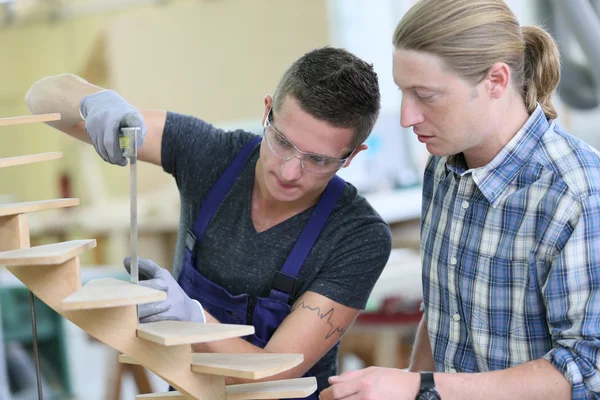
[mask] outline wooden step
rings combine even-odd
[[[59,243],[39,246],[23,249],[5,251],[0,253],[0,265],[13,266],[57,265],[65,262],[70,259],[75,257],[96,246],[96,239],[87,239],[85,240],[75,240]]]
[[[22,165],[33,163],[59,159],[63,157],[62,152],[47,152],[49,153],[44,153],[11,157],[5,158],[0,158],[0,168]]]
[[[195,323],[184,321],[157,321],[159,322],[144,323],[139,325],[137,331],[137,337],[157,343],[164,346],[171,346],[185,344],[200,343],[251,335],[255,333],[254,326],[229,324]]]
[[[196,353],[192,355],[192,371],[200,373],[204,373],[256,380],[275,375],[288,370],[302,363],[303,359],[303,354],[279,354],[257,353],[250,354],[220,353]]]
[[[317,390],[317,385],[316,378],[311,377],[305,378],[290,379],[286,380],[262,382],[232,385],[226,385],[227,400],[250,400],[273,399],[306,398]],[[186,397],[174,390],[173,392],[155,393],[137,395],[136,399],[168,400],[183,399]]]
[[[69,296],[62,301],[62,306],[64,310],[80,310],[106,308],[126,306],[150,303],[167,299],[167,293],[159,290],[153,289],[138,285],[122,280],[111,278],[103,278],[89,281],[78,291]]]
[[[6,126],[31,123],[45,122],[56,121],[61,119],[61,113],[51,113],[49,114],[42,114],[34,115],[20,116],[4,118],[0,118],[0,126]]]
[[[275,375],[288,370],[302,363],[303,359],[303,354],[238,353],[192,353],[192,371],[202,373],[247,379],[256,380]],[[137,361],[127,355],[119,355],[119,362],[129,364],[139,364]]]
[[[38,201],[9,204],[4,204],[0,205],[0,217],[22,214],[53,209],[70,207],[79,205],[79,199],[73,198],[66,198],[64,199],[57,199]]]

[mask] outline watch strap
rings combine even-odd
[[[420,390],[435,389],[434,374],[433,372],[420,372],[421,379],[421,383]]]

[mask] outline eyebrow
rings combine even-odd
[[[282,136],[282,137],[299,150],[296,144],[289,139],[281,130],[273,125],[273,121],[272,112],[270,111],[267,119],[269,124],[274,128],[275,132]],[[348,158],[352,153],[355,150],[351,150],[349,154],[345,157],[341,158],[330,156],[318,153],[310,152],[302,150],[300,150],[304,153],[311,155],[330,159],[335,160],[344,160]]]
[[[441,92],[442,90],[441,88],[437,87],[428,86],[418,85],[414,85],[404,88],[399,88],[402,90],[428,90],[432,91]]]

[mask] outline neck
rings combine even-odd
[[[498,109],[498,113],[492,118],[491,123],[495,127],[478,146],[463,152],[468,168],[478,168],[490,163],[520,130],[530,116],[523,101],[519,96],[517,101],[513,100],[508,102],[506,106]]]

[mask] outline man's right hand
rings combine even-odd
[[[97,152],[104,160],[112,164],[123,166],[127,165],[127,159],[122,155],[122,151],[119,145],[119,136],[121,128],[126,127],[141,127],[141,133],[137,139],[137,145],[138,151],[141,146],[145,137],[147,129],[143,118],[140,112],[128,103],[117,93],[111,90],[104,90],[85,96],[80,103],[80,111],[81,115],[85,121],[85,129]]]

